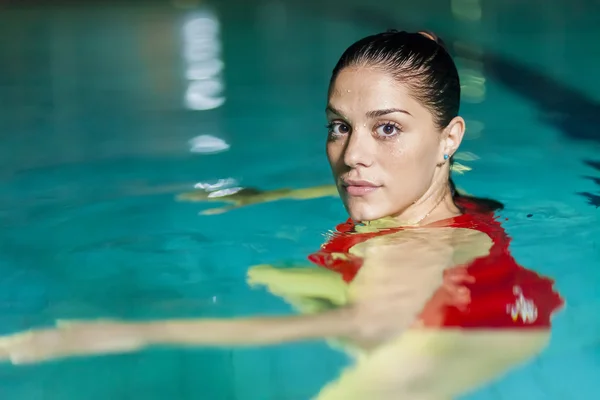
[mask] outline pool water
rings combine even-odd
[[[458,186],[470,193],[504,201],[505,228],[513,238],[512,251],[519,263],[553,278],[568,307],[555,318],[551,345],[541,355],[463,398],[468,399],[595,399],[600,371],[600,297],[594,293],[600,285],[600,94],[597,72],[600,5],[591,1],[521,2],[462,0],[403,3],[385,0],[368,7],[358,1],[177,1],[60,3],[10,2],[0,5],[0,328],[3,334],[52,323],[56,318],[164,318],[194,316],[229,316],[292,312],[282,300],[245,284],[246,268],[259,263],[300,264],[323,242],[323,234],[347,217],[337,198],[259,204],[216,215],[200,215],[206,204],[176,202],[174,196],[197,185],[256,187],[262,189],[315,186],[331,183],[324,154],[326,86],[332,67],[344,48],[359,37],[388,28],[435,30],[455,53],[463,84],[463,114],[469,126],[462,150],[478,157],[465,162],[472,170],[456,177]],[[129,399],[286,400],[310,398],[348,363],[347,357],[319,342],[250,349],[153,349],[139,353],[75,359],[22,367],[0,364],[0,399]]]

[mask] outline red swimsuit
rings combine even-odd
[[[492,239],[493,243],[488,255],[474,260],[467,265],[467,272],[475,278],[475,283],[466,285],[471,293],[471,301],[466,312],[446,304],[441,290],[435,293],[422,311],[421,318],[425,326],[434,327],[483,329],[490,328],[528,328],[549,329],[551,324],[551,316],[564,305],[564,301],[553,287],[553,280],[542,276],[517,264],[509,251],[510,240],[493,213],[484,211],[475,203],[463,197],[457,197],[457,204],[465,211],[462,215],[448,220],[444,226],[473,229],[485,233]],[[397,232],[404,228],[392,228],[378,232],[354,233],[354,223],[350,220],[337,226],[335,235],[317,252],[308,257],[313,263],[340,273],[346,282],[352,281],[362,265],[362,258],[349,254],[349,250],[355,245],[377,236]],[[336,257],[334,253],[343,253],[345,257]]]

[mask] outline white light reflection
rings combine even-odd
[[[196,153],[209,154],[213,154],[228,150],[230,147],[230,145],[222,139],[211,135],[201,135],[191,139],[189,142],[191,152]]]
[[[203,189],[207,191],[211,191],[216,190],[230,186],[235,185],[237,185],[238,182],[233,178],[229,178],[225,179],[219,179],[216,183],[200,182],[195,184],[194,187],[196,189]]]
[[[235,179],[231,178],[225,179],[219,179],[216,183],[200,182],[194,185],[195,190],[203,190],[208,193],[206,198],[218,198],[231,195],[236,193],[244,189]]]
[[[193,13],[183,27],[184,57],[186,65],[185,75],[189,82],[185,95],[185,104],[187,108],[194,110],[210,110],[222,106],[225,102],[223,77],[224,63],[222,59],[222,45],[220,37],[220,23],[214,12],[208,9],[203,9]]]
[[[241,187],[235,187],[231,188],[223,189],[211,192],[208,196],[208,198],[216,198],[234,194],[238,192],[244,188]]]

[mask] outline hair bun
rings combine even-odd
[[[437,35],[433,32],[428,30],[421,30],[417,32],[417,33],[431,40],[432,40],[439,45],[445,50],[448,51],[448,50],[443,40]]]

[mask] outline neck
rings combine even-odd
[[[447,178],[434,181],[429,190],[419,199],[409,207],[399,214],[393,217],[403,225],[423,225],[459,215],[460,211],[454,203],[451,189]]]

